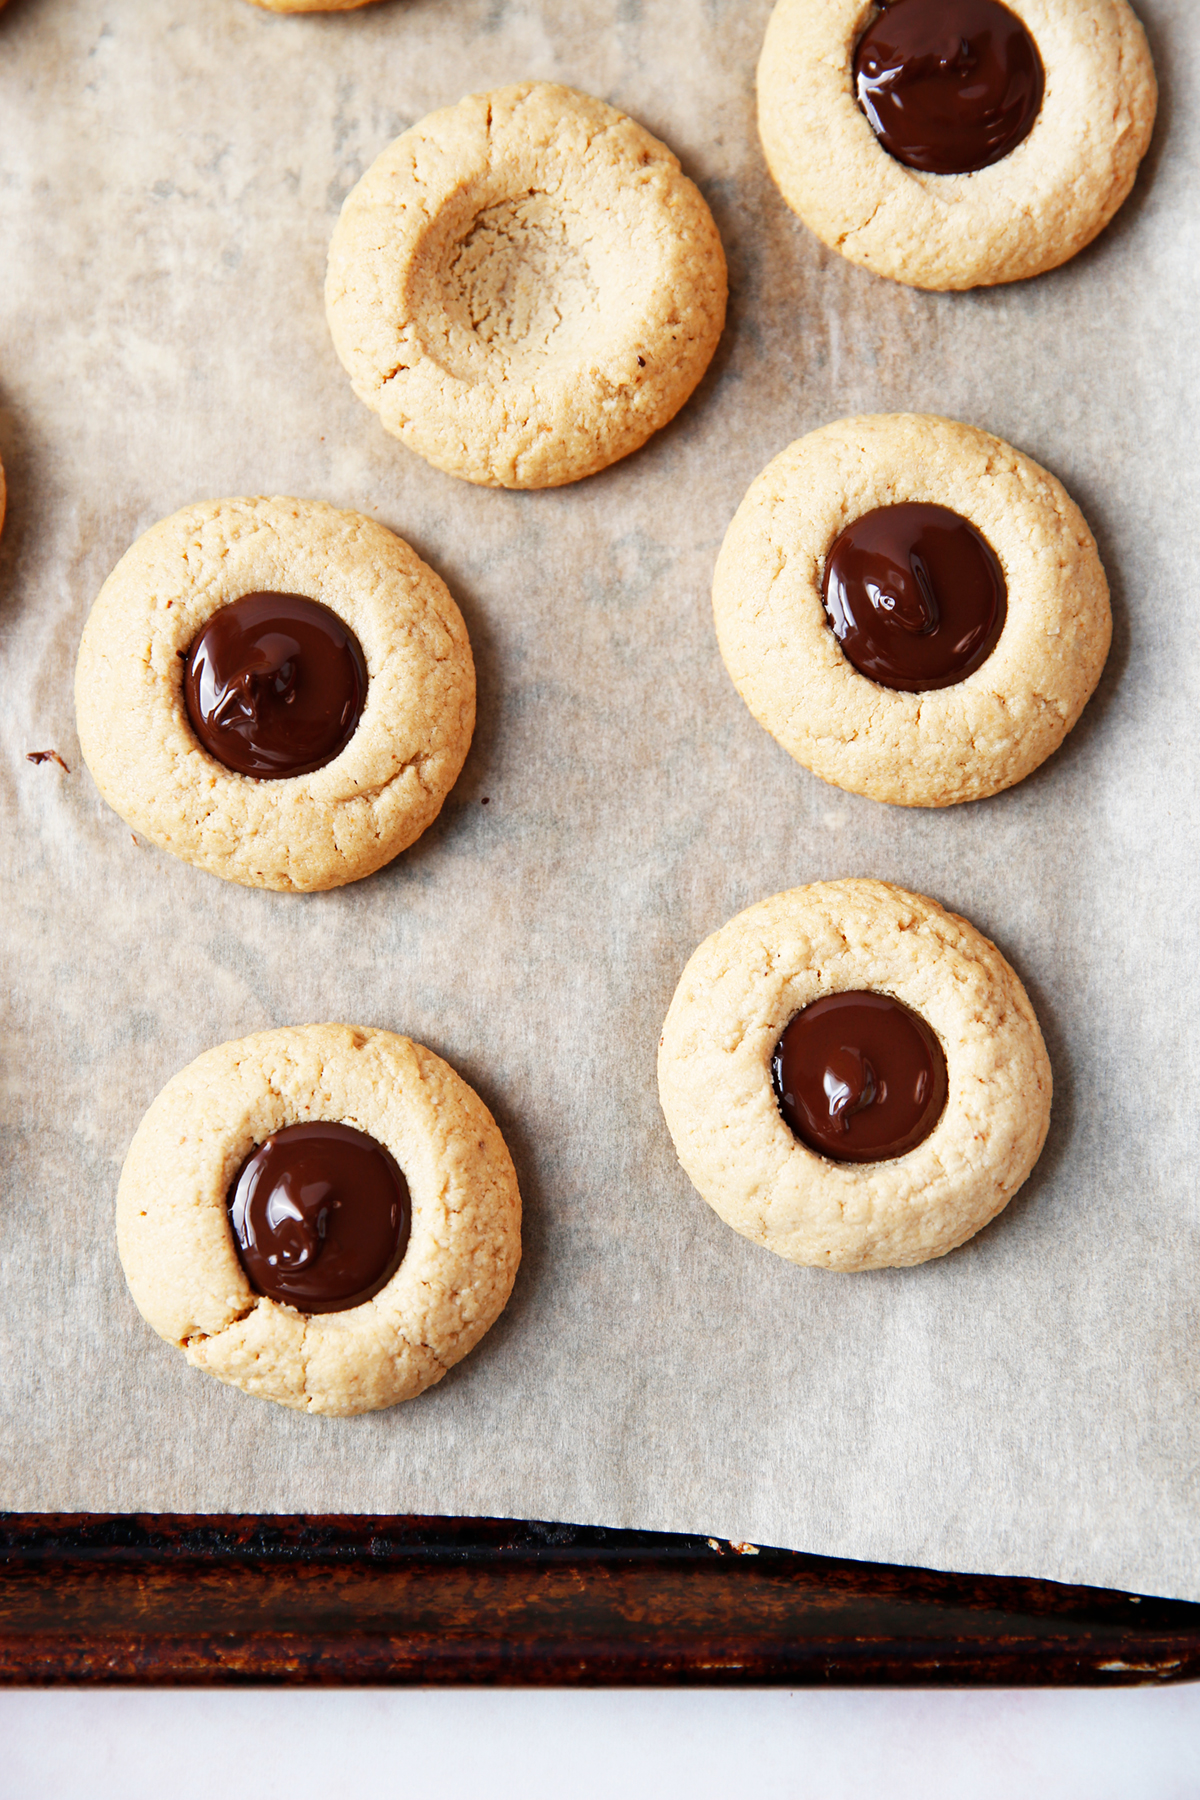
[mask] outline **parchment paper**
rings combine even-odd
[[[1196,887],[1197,319],[1200,37],[1191,0],[1140,0],[1164,90],[1158,132],[1134,195],[1101,241],[1061,271],[1018,287],[939,298],[870,277],[821,249],[770,185],[753,127],[753,74],[770,0],[389,0],[353,14],[274,18],[234,0],[13,0],[0,17],[0,442],[12,499],[0,551],[6,1013],[0,1504],[29,1509],[362,1510],[497,1514],[687,1530],[863,1558],[1090,1581],[1200,1599],[1197,1505]],[[232,887],[143,845],[98,798],[74,739],[71,680],[80,627],[104,577],[139,532],[187,501],[257,491],[316,497],[374,513],[440,570],[464,610],[478,663],[481,705],[472,755],[436,828],[380,876],[325,897],[281,897]],[[621,106],[673,146],[711,201],[731,261],[731,320],[708,379],[676,422],[630,461],[565,491],[524,495],[477,490],[433,470],[390,439],[353,396],[326,334],[321,293],[326,246],[341,199],[384,144],[426,112],[467,92],[527,77],[562,79]],[[162,1083],[207,1046],[269,1025],[332,1019],[384,1025],[424,1039],[479,1088],[513,1148],[527,1209],[525,1262],[508,1312],[477,1351],[420,1401],[355,1421],[310,1420],[218,1386],[153,1337],[128,1298],[112,1241],[112,1198],[129,1136]],[[821,422],[861,410],[932,410],[995,430],[1059,474],[1094,526],[1112,582],[1117,636],[1101,687],[1062,753],[1008,795],[942,813],[890,809],[820,784],[757,727],[724,674],[711,625],[708,584],[720,538],[749,482],[781,447]],[[1054,1060],[1055,1120],[1039,1168],[1000,1221],[952,1256],[919,1269],[841,1277],[793,1268],[724,1228],[678,1170],[657,1106],[654,1067],[660,1024],[683,963],[699,940],[745,905],[790,885],[858,872],[930,892],[996,939],[1030,988]],[[24,760],[52,747],[71,769]]]

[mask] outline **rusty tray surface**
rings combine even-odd
[[[823,1557],[698,1537],[526,1521],[423,1517],[32,1514],[0,1513],[0,1680],[7,1685],[89,1683],[201,1684],[822,1685],[1123,1685],[1184,1681],[1200,1675],[1200,1605],[1040,1580],[946,1573]]]

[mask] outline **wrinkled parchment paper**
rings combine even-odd
[[[1158,132],[1134,194],[1100,242],[1056,274],[1000,291],[934,297],[871,278],[822,249],[785,208],[768,179],[753,128],[753,72],[770,0],[387,0],[352,14],[276,18],[234,0],[13,0],[0,17],[0,445],[12,497],[0,551],[3,656],[4,1150],[0,1505],[15,1508],[471,1512],[690,1530],[855,1557],[1096,1582],[1200,1599],[1196,1493],[1198,941],[1195,820],[1200,41],[1190,0],[1140,0],[1164,90]],[[413,543],[447,580],[468,621],[481,683],[475,747],[439,823],[387,871],[350,889],[309,899],[245,891],[138,844],[93,788],[74,739],[71,682],[79,631],[102,579],[140,531],[195,498],[262,491],[316,497],[370,512]],[[676,422],[633,459],[570,489],[522,495],[478,490],[436,472],[390,439],[354,397],[330,346],[320,297],[327,244],[341,199],[392,136],[462,93],[529,77],[561,79],[616,103],[670,143],[710,200],[731,260],[731,320],[709,377]],[[298,1417],[194,1373],[141,1322],[125,1290],[110,1225],[118,1171],[137,1120],[167,1078],[209,1045],[272,1025],[332,1019],[378,1024],[424,1039],[478,1087],[512,1146],[527,1207],[526,1257],[509,1310],[477,1351],[420,1401],[355,1421]],[[1113,584],[1116,640],[1101,687],[1062,752],[1010,794],[938,814],[893,809],[828,788],[792,763],[754,722],[723,673],[709,615],[710,574],[724,528],[751,479],[794,436],[857,410],[932,410],[995,430],[1058,473],[1092,522]],[[1055,1065],[1054,1125],[1038,1169],[1006,1214],[965,1248],[925,1268],[841,1277],[793,1268],[724,1228],[678,1170],[657,1106],[654,1069],[660,1019],[694,945],[743,906],[792,884],[855,873],[886,877],[937,897],[996,939],[1031,990]]]

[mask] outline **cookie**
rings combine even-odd
[[[634,121],[599,101],[556,84],[528,83],[473,96],[427,117],[388,146],[347,197],[328,254],[326,305],[334,344],[358,394],[388,430],[438,468],[482,485],[543,489],[575,481],[633,452],[674,415],[695,389],[715,349],[725,317],[727,267],[709,208],[672,153]]]
[[[706,1202],[736,1231],[792,1262],[843,1271],[916,1264],[951,1251],[996,1217],[1024,1182],[1042,1149],[1050,1116],[1051,1074],[1041,1032],[1021,982],[997,949],[973,927],[927,898],[875,880],[845,880],[794,889],[752,906],[703,942],[684,970],[664,1024],[658,1066],[661,1105],[682,1166]]]
[[[188,507],[151,528],[131,547],[105,583],[85,626],[76,669],[75,695],[80,746],[102,795],[138,834],[196,865],[243,885],[295,891],[330,889],[369,875],[411,844],[436,817],[465,760],[474,724],[475,678],[466,626],[442,580],[401,540],[370,519],[317,502],[259,498],[222,500]]]
[[[1056,750],[1079,717],[1100,676],[1112,636],[1108,589],[1093,536],[1060,482],[1024,455],[986,432],[935,416],[869,415],[829,424],[790,445],[753,483],[726,534],[716,567],[713,596],[717,640],[729,673],[751,712],[792,756],[827,782],[878,800],[910,806],[944,806],[993,794],[1021,780]],[[967,607],[970,629],[959,635],[959,606]]]
[[[1124,202],[1152,137],[1157,83],[1142,27],[1124,0],[897,0],[883,12],[867,0],[779,0],[770,20],[758,70],[759,129],[769,168],[787,203],[827,246],[877,274],[928,289],[962,289],[1023,279],[1059,266],[1092,241]]]
[[[120,1178],[116,1211],[118,1249],[132,1296],[145,1320],[195,1366],[254,1395],[306,1412],[345,1416],[386,1407],[422,1393],[474,1347],[505,1308],[520,1260],[520,1197],[511,1158],[490,1113],[469,1086],[431,1050],[390,1032],[327,1024],[267,1031],[207,1051],[171,1080],[154,1101],[133,1138]],[[396,1184],[398,1221],[382,1216],[384,1242],[377,1242],[379,1218],[362,1217],[372,1163]],[[338,1133],[365,1160],[339,1164]],[[295,1150],[295,1129],[320,1123],[335,1130],[309,1134]],[[374,1257],[375,1277],[362,1280]]]

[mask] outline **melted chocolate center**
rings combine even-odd
[[[827,557],[822,594],[832,628],[848,660],[869,679],[896,690],[919,691],[948,687],[966,678],[990,656],[1004,627],[1007,605],[1006,583],[996,553],[972,524],[946,507],[916,503],[903,503],[872,510],[852,523],[836,540]]]
[[[924,1140],[936,1125],[947,1099],[947,1069],[940,1043],[922,1018],[891,996],[866,990],[828,995],[805,1008],[791,1020],[776,1045],[772,1060],[772,1079],[781,1114],[795,1135],[817,1154],[837,1162],[865,1163],[898,1158]]]
[[[977,171],[1006,157],[1029,135],[1043,102],[1044,71],[1036,43],[1023,23],[998,0],[894,0],[875,19],[856,46],[853,68],[857,99],[883,147],[899,162],[913,169],[945,174]]]
[[[241,1263],[255,1291],[307,1313],[341,1311],[363,1304],[382,1289],[402,1261],[409,1237],[411,1206],[407,1182],[388,1150],[367,1135],[345,1124],[321,1122],[283,1127],[254,1151],[242,1166],[226,1200]]]
[[[257,779],[298,776],[324,766],[340,753],[356,730],[368,690],[365,659],[355,636],[330,609],[302,595],[261,592],[242,596],[216,611],[187,653],[183,693],[190,723],[202,746],[225,767]]]

